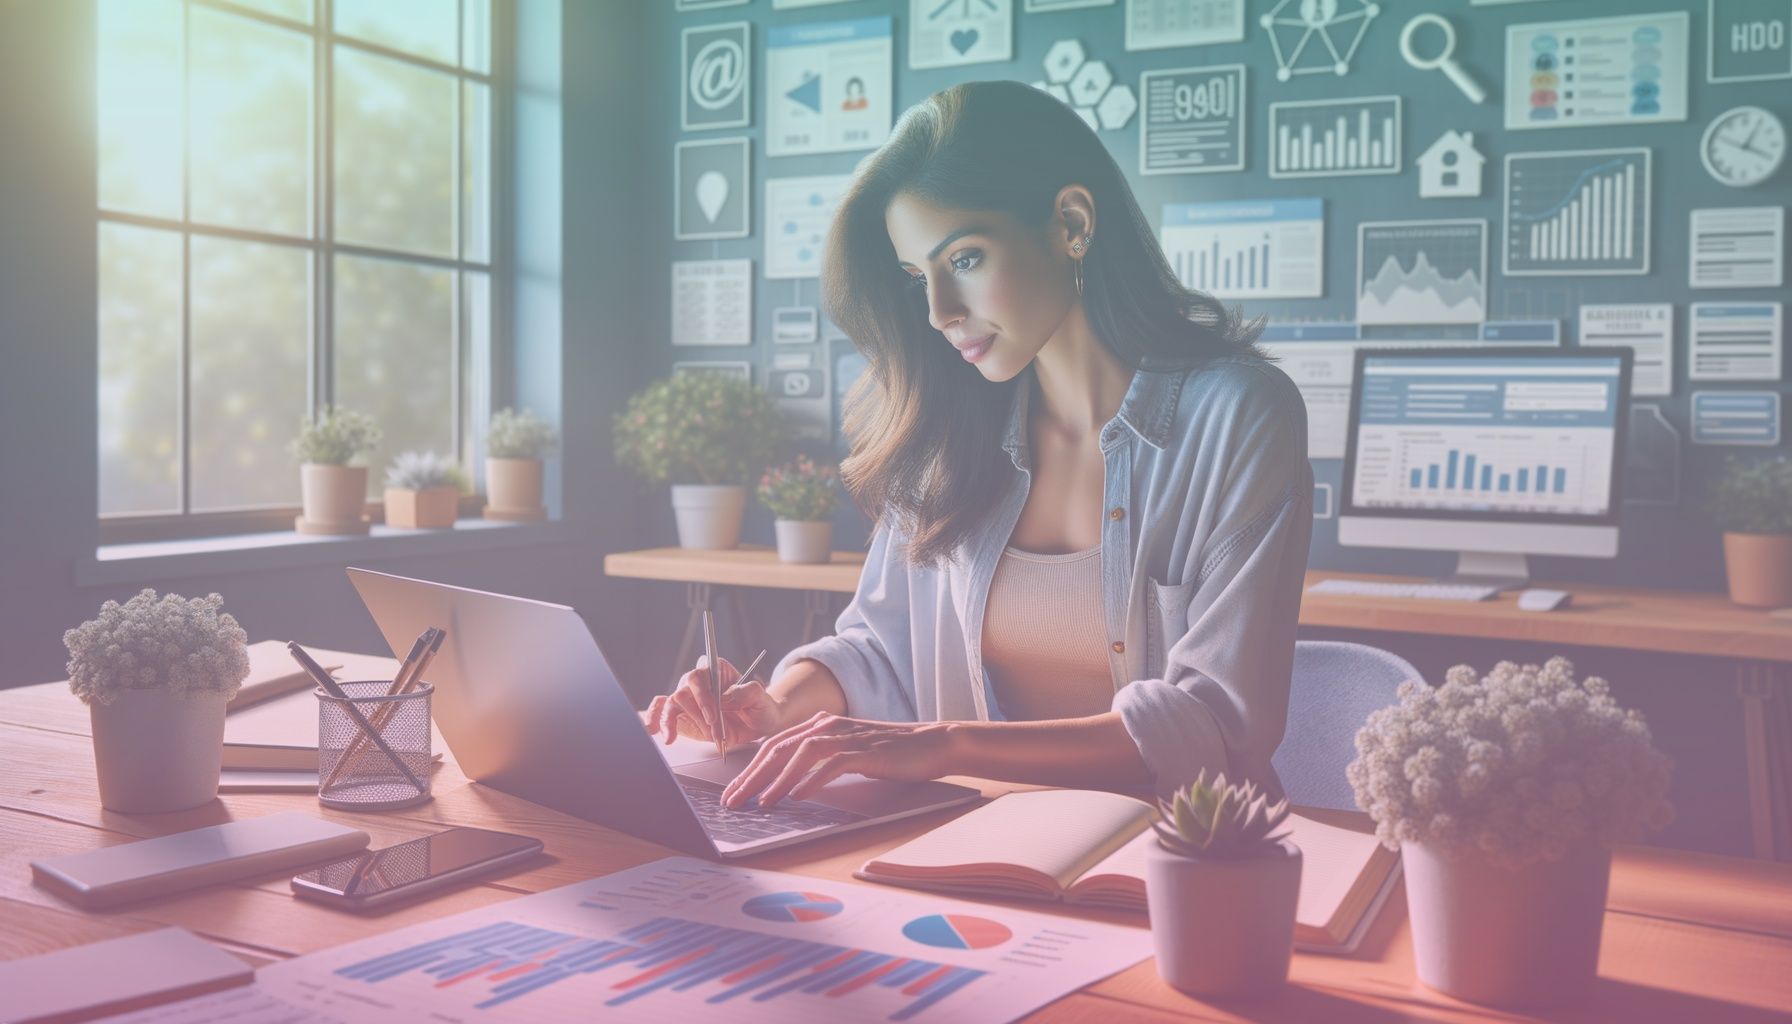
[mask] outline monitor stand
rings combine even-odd
[[[1440,582],[1498,587],[1502,590],[1521,588],[1530,581],[1526,555],[1513,553],[1464,551],[1459,553],[1455,573],[1441,578]]]

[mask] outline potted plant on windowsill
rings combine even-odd
[[[353,411],[329,406],[305,418],[289,450],[301,464],[302,512],[294,526],[301,533],[335,535],[365,534],[370,527],[364,512],[367,500],[367,467],[348,465],[378,446],[381,431],[370,417]]]
[[[215,798],[219,781],[226,705],[250,672],[245,633],[230,614],[222,613],[219,594],[191,600],[171,594],[159,598],[146,588],[124,603],[105,601],[98,617],[64,633],[71,691],[89,706],[101,806],[125,813],[162,813],[196,807]]]
[[[1726,459],[1709,501],[1710,516],[1722,534],[1729,599],[1742,606],[1772,608],[1792,606],[1792,460],[1783,455],[1753,459],[1730,455]]]
[[[680,545],[692,549],[729,549],[738,545],[749,480],[755,480],[785,442],[785,431],[770,396],[747,381],[717,374],[690,373],[656,381],[635,396],[613,420],[615,452],[620,465],[653,484],[670,484]]]
[[[506,408],[492,415],[486,441],[486,518],[510,521],[542,521],[547,514],[543,499],[544,458],[553,448],[557,439],[556,430],[529,411]]]
[[[1557,657],[1540,666],[1501,662],[1483,679],[1468,664],[1451,668],[1442,687],[1403,683],[1398,704],[1373,712],[1355,739],[1359,756],[1346,769],[1357,804],[1374,818],[1382,844],[1402,851],[1416,969],[1421,982],[1457,998],[1490,1005],[1534,1007],[1571,1002],[1588,994],[1596,972],[1613,844],[1634,841],[1673,817],[1666,795],[1672,764],[1654,746],[1641,713],[1619,709],[1602,678],[1575,681],[1570,661]]]
[[[387,470],[384,497],[386,525],[407,529],[450,529],[455,525],[459,508],[459,500],[466,487],[466,475],[449,457],[428,451],[411,451],[400,454]]]
[[[1229,785],[1223,772],[1209,783],[1205,770],[1186,790],[1175,793],[1172,801],[1158,801],[1163,821],[1153,823],[1159,842],[1146,846],[1147,898],[1158,973],[1172,986],[1197,996],[1240,996],[1257,994],[1280,986],[1286,979],[1292,951],[1302,860],[1301,850],[1276,832],[1290,811],[1286,799],[1271,806],[1252,784]]]
[[[758,499],[773,513],[777,548],[780,560],[794,563],[821,564],[831,561],[831,517],[838,503],[839,491],[835,488],[836,470],[831,466],[819,466],[806,456],[800,456],[791,462],[767,471],[759,480]]]

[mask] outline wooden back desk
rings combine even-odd
[[[103,811],[98,804],[86,710],[58,683],[0,692],[0,958],[16,958],[168,924],[181,925],[258,965],[625,868],[673,852],[466,781],[450,755],[434,780],[435,800],[421,807],[387,814],[351,814],[322,807],[308,794],[229,794],[195,811],[159,816],[126,816]],[[1631,846],[1615,855],[1596,995],[1588,1006],[1539,1016],[1484,1011],[1425,989],[1415,980],[1404,902],[1397,894],[1362,951],[1353,958],[1295,955],[1289,986],[1263,1001],[1214,1005],[1191,999],[1162,984],[1149,960],[1043,1008],[1032,1020],[1079,1022],[1149,1021],[1358,1022],[1503,1020],[1781,1022],[1792,1009],[1792,866]],[[79,911],[31,882],[28,860],[284,810],[300,810],[366,830],[380,847],[451,826],[479,826],[527,833],[544,839],[548,854],[510,874],[380,916],[365,918],[294,900],[285,873],[141,903],[103,914]],[[963,811],[951,810],[767,853],[748,864],[853,885],[849,873],[870,854],[891,848]],[[393,668],[390,660],[345,655],[346,668],[372,679]],[[1069,915],[1140,925],[1133,916],[1084,910]],[[961,779],[994,795],[1017,787]]]

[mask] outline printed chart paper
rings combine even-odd
[[[1278,361],[1278,367],[1292,379],[1303,397],[1307,410],[1309,458],[1338,459],[1345,457],[1350,398],[1359,333],[1355,324],[1271,324],[1266,325],[1258,344]]]
[[[1160,229],[1162,245],[1177,275],[1184,285],[1223,298],[1319,297],[1324,293],[1324,201],[1318,198],[1164,204]]]
[[[1697,209],[1691,211],[1690,250],[1690,286],[1696,288],[1777,288],[1783,285],[1783,268],[1785,207],[1769,207]]]
[[[1509,129],[1556,128],[1680,121],[1687,119],[1689,13],[1682,11],[1584,20],[1509,26],[1506,41],[1505,127]]]
[[[793,1024],[842,1021],[947,1022],[1012,1020],[1151,955],[1150,931],[980,905],[879,887],[840,883],[675,857],[415,926],[263,967],[257,985],[228,1001],[205,996],[181,1005],[180,1024],[224,1021],[205,1009],[260,1000],[275,1010],[283,1003],[306,1014],[234,1018],[360,1022],[553,1021],[590,1020],[657,1023],[721,1019],[736,1024]]]
[[[1782,304],[1777,302],[1738,302],[1734,303],[1692,303],[1689,314],[1689,378],[1693,380],[1730,381],[1780,380],[1782,372]]]
[[[892,124],[893,65],[891,17],[873,17],[843,21],[773,26],[767,30],[766,57],[767,126],[766,143],[768,156],[783,156],[873,149],[884,141]]]
[[[909,23],[909,67],[916,69],[947,67],[978,63],[1006,61],[1012,58],[1013,0],[910,0]]]
[[[1631,394],[1637,396],[1664,396],[1672,393],[1673,367],[1673,305],[1650,304],[1593,304],[1580,306],[1579,346],[1583,347],[1602,346],[1620,346],[1634,349]]]
[[[674,261],[671,265],[672,343],[677,346],[750,346],[752,339],[752,261],[747,259],[732,260]]]
[[[1480,323],[1486,319],[1487,221],[1475,219],[1461,220],[1366,222],[1359,225],[1357,323],[1371,325]]]
[[[1148,71],[1141,74],[1140,91],[1145,108],[1141,127],[1139,169],[1141,174],[1199,173],[1242,170],[1245,166],[1245,125],[1246,93],[1244,64]]]
[[[851,180],[849,175],[767,179],[765,186],[765,277],[769,279],[818,278],[825,239],[840,197]]]

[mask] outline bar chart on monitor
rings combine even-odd
[[[1505,201],[1504,272],[1509,275],[1643,275],[1650,267],[1651,158],[1648,148],[1589,151],[1511,154],[1505,161]]]
[[[1400,173],[1402,162],[1402,97],[1391,95],[1328,100],[1271,103],[1269,115],[1270,156],[1269,175],[1273,178],[1297,178]]]

